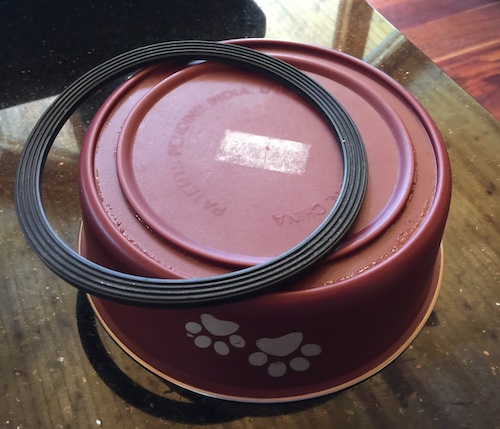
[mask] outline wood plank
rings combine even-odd
[[[398,28],[400,31],[409,28],[415,27],[437,19],[446,18],[473,9],[495,4],[495,0],[458,0],[454,1],[446,0],[436,0],[432,1],[426,0],[368,0],[368,2]]]
[[[473,55],[462,55],[443,59],[437,64],[450,75],[455,77],[455,81],[463,87],[469,94],[475,94],[476,100],[492,113],[495,117],[500,118],[500,104],[498,100],[499,96],[500,80],[500,41],[477,49]]]
[[[367,0],[370,5],[376,9],[426,55],[496,117],[500,120],[500,30],[500,2],[493,0]]]
[[[453,55],[461,55],[474,51],[475,47],[500,41],[500,33],[499,29],[500,17],[500,3],[489,5],[480,8],[476,8],[453,15],[433,20],[421,25],[406,29],[404,34],[414,43],[418,46],[422,46],[421,50],[435,62],[439,62],[442,57],[449,57]]]

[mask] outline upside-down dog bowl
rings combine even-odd
[[[440,246],[450,201],[450,172],[445,147],[428,114],[404,88],[373,67],[340,52],[302,44],[264,40],[231,41],[288,62],[317,81],[341,103],[356,124],[365,147],[368,164],[367,191],[361,210],[346,238],[329,257],[307,273],[276,290],[226,303],[178,308],[144,308],[89,295],[94,310],[107,331],[128,354],[160,377],[193,391],[218,398],[249,402],[282,402],[316,397],[343,389],[371,376],[397,357],[416,336],[430,314],[438,293],[442,264]],[[139,72],[118,88],[101,107],[87,131],[81,154],[80,177],[83,224],[79,250],[84,257],[111,269],[142,276],[168,278],[209,277],[267,261],[299,243],[315,230],[332,208],[339,194],[343,175],[343,160],[330,128],[311,106],[289,89],[264,75],[230,65],[202,61],[151,66]]]

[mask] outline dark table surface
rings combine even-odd
[[[317,0],[305,2],[294,0],[239,0],[211,2],[154,1],[134,2],[108,2],[5,1],[0,6],[0,30],[2,37],[0,83],[0,268],[3,290],[0,300],[0,392],[0,428],[140,428],[205,426],[221,428],[345,428],[500,428],[500,291],[499,287],[500,267],[500,124],[455,83],[406,40],[362,0]],[[423,104],[439,127],[448,149],[453,173],[453,199],[444,239],[445,267],[440,295],[430,319],[409,348],[393,363],[367,380],[322,400],[280,405],[239,405],[184,395],[141,367],[114,344],[96,322],[84,296],[52,274],[30,250],[18,226],[13,200],[14,177],[22,146],[36,121],[58,93],[86,70],[123,51],[156,41],[192,38],[217,40],[242,37],[260,37],[305,42],[341,50],[371,63],[402,84]],[[74,247],[81,220],[76,180],[79,143],[87,120],[84,112],[67,122],[47,160],[43,191],[46,210],[55,230]]]

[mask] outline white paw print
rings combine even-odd
[[[303,334],[299,332],[295,332],[276,338],[262,338],[256,341],[256,346],[261,351],[252,353],[249,357],[249,363],[253,366],[257,367],[267,365],[268,374],[273,377],[281,377],[287,372],[287,364],[293,370],[299,372],[305,371],[309,369],[310,363],[307,358],[319,355],[322,351],[321,346],[314,344],[305,344],[301,346],[303,338]],[[297,351],[300,346],[300,355],[293,357],[285,362],[282,360],[273,360],[272,357],[284,358],[289,357]]]
[[[230,354],[230,345],[236,348],[242,348],[246,345],[245,340],[239,335],[235,335],[240,327],[236,322],[220,320],[209,314],[202,314],[200,317],[201,324],[196,322],[188,322],[185,326],[188,336],[194,339],[194,343],[198,348],[205,349],[212,346],[216,353],[222,356]],[[211,336],[203,333],[204,328]],[[213,338],[210,336],[218,337],[220,338]]]

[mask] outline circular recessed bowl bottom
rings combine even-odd
[[[281,403],[312,399],[337,392],[365,380],[380,371],[398,357],[413,341],[424,326],[436,302],[442,280],[443,262],[443,251],[440,247],[428,285],[423,285],[426,293],[419,310],[399,337],[367,360],[359,367],[354,367],[346,374],[337,374],[330,380],[330,374],[314,374],[313,378],[322,382],[308,382],[309,378],[303,378],[305,384],[298,386],[287,386],[279,365],[274,367],[275,389],[268,386],[255,386],[243,387],[241,380],[235,381],[238,386],[233,386],[227,378],[219,383],[213,381],[214,370],[210,368],[210,363],[200,358],[198,366],[205,366],[207,375],[211,380],[206,381],[200,375],[184,377],[174,369],[172,373],[159,367],[175,367],[180,355],[186,351],[174,339],[170,339],[173,343],[165,345],[169,340],[168,329],[181,310],[175,310],[175,314],[168,315],[163,326],[158,326],[159,330],[167,328],[164,344],[158,344],[158,356],[155,356],[154,345],[149,344],[148,356],[153,356],[150,360],[143,353],[143,337],[149,336],[146,330],[143,336],[137,335],[137,325],[141,325],[141,319],[133,321],[133,333],[128,332],[128,326],[116,325],[117,319],[113,320],[113,310],[107,311],[115,305],[89,295],[88,297],[95,314],[105,330],[123,351],[145,368],[168,382],[195,393],[217,399],[249,403]],[[243,338],[236,335],[228,335],[233,331],[230,322],[218,321],[226,324],[224,328],[230,343],[228,349],[221,341],[214,341],[224,337],[213,336],[213,343],[204,335],[197,335],[209,324],[199,323],[192,321],[186,324],[187,336],[192,337],[200,350],[212,347],[224,359],[229,352],[229,348],[237,350],[245,345]],[[314,356],[321,353],[321,348],[315,344],[302,344],[302,357],[290,362],[290,367],[299,372],[309,369],[309,361],[314,361]],[[84,256],[90,258],[96,256],[88,254],[84,233],[79,238],[79,252]],[[258,360],[265,357],[263,351],[250,355],[250,362],[254,367],[265,365]],[[131,317],[163,310],[151,309],[138,310],[145,313],[136,313],[136,308],[130,307]],[[279,340],[297,341],[298,331],[284,336]],[[274,356],[284,356],[285,352],[278,351]],[[159,360],[169,361],[171,356],[173,363],[167,361],[164,366]],[[172,355],[165,354],[166,349],[171,351]],[[214,334],[215,325],[213,325],[210,333]],[[244,367],[235,373],[246,371]],[[284,382],[284,387],[279,382],[282,378]],[[268,351],[263,346],[261,350]],[[331,322],[338,324],[338,320]],[[218,331],[217,335],[224,334]]]

